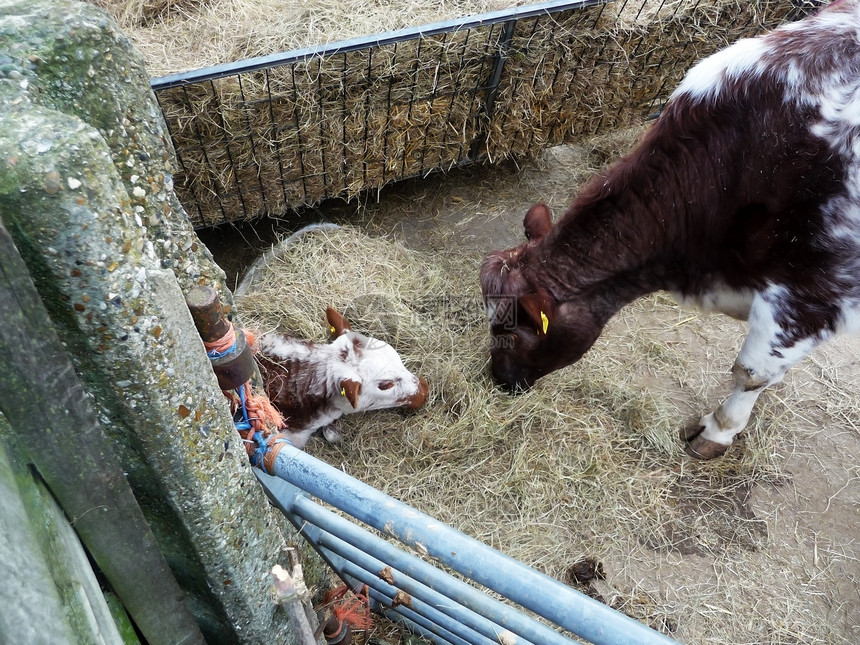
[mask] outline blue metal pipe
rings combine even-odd
[[[435,625],[456,636],[458,644],[467,645],[498,645],[498,641],[487,638],[439,611],[412,595],[410,609],[419,616],[428,621],[424,626]],[[387,610],[397,610],[404,605],[392,606],[398,589],[379,579],[375,573],[368,571],[347,559],[342,563],[342,571],[354,579],[368,586],[370,591],[377,593],[382,600],[383,607]]]
[[[497,645],[499,632],[508,630],[474,613],[453,600],[444,596],[404,575],[398,571],[392,570],[393,585],[382,580],[379,575],[386,565],[327,532],[317,529],[320,534],[314,541],[320,549],[325,549],[331,555],[338,555],[343,559],[342,570],[366,584],[393,598],[398,589],[410,594],[417,612],[425,614],[435,622],[452,630],[460,626],[459,632],[469,631],[463,636],[474,645]],[[516,639],[516,645],[534,645],[522,639]],[[303,529],[303,535],[310,534]],[[422,612],[419,607],[425,608]]]
[[[429,620],[417,611],[403,605],[392,606],[392,598],[386,596],[375,589],[371,588],[368,594],[381,604],[382,613],[387,616],[392,613],[394,613],[408,620],[415,625],[419,626],[428,633],[439,637],[449,644],[456,645],[472,645],[457,634]]]
[[[407,580],[412,579],[434,590],[451,601],[445,608],[453,618],[458,618],[457,609],[461,606],[520,637],[519,643],[537,643],[541,645],[570,645],[570,640],[542,623],[512,607],[443,572],[431,564],[398,548],[394,545],[308,499],[299,488],[279,478],[268,475],[256,468],[255,473],[275,503],[299,530],[315,528],[324,530],[321,534],[348,543],[357,551],[372,555],[403,573]],[[325,536],[320,540],[331,549],[336,542],[325,542]]]
[[[506,605],[498,601],[494,603],[475,603],[477,599],[489,600],[490,597],[467,584],[459,581],[444,573],[432,565],[404,552],[405,560],[413,559],[415,563],[406,573],[413,578],[446,595],[452,602],[476,611],[482,606],[491,605],[492,612],[485,616],[503,629],[524,637],[527,641],[544,645],[570,645],[570,640],[547,626],[527,616],[515,608]],[[306,497],[297,499],[294,508],[297,515],[334,535],[338,535],[359,549],[372,553],[377,553],[374,549],[380,542],[393,549],[397,548],[381,539],[316,504]],[[434,582],[443,582],[438,587]],[[421,579],[422,573],[427,579]]]
[[[429,555],[460,573],[596,645],[669,645],[677,642],[542,573],[535,570],[347,475],[341,471],[287,444],[279,452],[274,462],[273,473],[309,493],[349,513],[356,518],[409,546],[426,551]]]

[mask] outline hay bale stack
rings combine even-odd
[[[503,24],[493,24],[353,51],[300,58],[287,65],[158,91],[158,96],[180,159],[176,188],[197,226],[277,214],[335,197],[350,199],[394,181],[481,160],[532,157],[547,147],[637,123],[658,107],[692,63],[737,39],[783,22],[795,8],[792,0],[767,0],[753,4],[734,0],[641,0],[565,11],[517,21],[512,37],[507,40]],[[505,57],[499,88],[491,83],[499,56]]]
[[[659,107],[693,64],[730,43],[784,22],[797,10],[792,2],[774,0],[752,3],[735,0],[711,0],[707,2],[646,0],[638,2],[615,2],[586,11],[573,11],[555,15],[553,28],[538,25],[538,19],[519,22],[506,67],[505,77],[489,127],[490,135],[486,148],[487,158],[533,157],[549,146],[581,140],[588,135],[603,133],[637,124]]]

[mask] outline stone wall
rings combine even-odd
[[[295,642],[285,614],[273,602],[267,573],[275,563],[285,563],[284,548],[298,539],[285,519],[272,511],[249,466],[234,429],[227,402],[220,391],[184,301],[184,294],[197,284],[214,285],[226,305],[231,303],[222,272],[197,238],[172,188],[173,157],[167,132],[140,56],[106,14],[90,5],[66,1],[11,0],[0,8],[0,216],[25,262],[99,421],[118,456],[128,481],[206,639],[209,643]]]

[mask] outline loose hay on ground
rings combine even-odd
[[[288,252],[270,263],[262,287],[236,301],[247,325],[322,340],[325,336],[322,311],[330,304],[345,312],[357,330],[384,338],[398,350],[408,367],[428,380],[432,391],[426,407],[414,413],[382,412],[346,417],[340,425],[346,437],[339,446],[312,440],[307,450],[389,494],[558,579],[568,581],[568,568],[587,556],[606,563],[611,583],[595,583],[605,601],[637,618],[659,625],[683,625],[686,613],[702,610],[700,597],[666,599],[656,592],[658,581],[628,580],[623,574],[642,553],[697,555],[706,558],[761,550],[767,542],[766,523],[750,515],[745,499],[754,483],[782,481],[782,459],[772,446],[784,431],[779,402],[765,396],[747,442],[717,463],[703,465],[685,460],[675,439],[680,419],[676,402],[642,383],[652,363],[671,368],[705,407],[717,383],[724,384],[730,362],[720,372],[702,374],[684,341],[673,342],[672,333],[703,334],[706,327],[659,293],[622,311],[599,342],[576,367],[547,376],[530,392],[514,398],[496,389],[487,375],[488,337],[476,279],[477,259],[468,253],[425,253],[409,249],[390,238],[370,236],[352,227],[311,231],[295,240]],[[635,312],[644,307],[665,309],[657,329],[640,329]],[[738,323],[705,317],[708,325]],[[769,608],[771,621],[784,621]]]

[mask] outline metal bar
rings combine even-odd
[[[323,73],[322,68],[323,58],[317,59],[317,73],[316,82],[317,86],[316,90],[318,99],[319,115],[320,154],[321,168],[321,177],[323,192],[323,197],[326,199],[330,197],[326,180],[329,176],[327,168],[326,159],[327,139],[325,131],[326,120],[322,80]]]
[[[487,95],[485,101],[485,112],[488,119],[492,118],[496,98],[508,52],[517,24],[517,20],[513,20],[505,22],[499,46],[499,51],[495,58],[493,72],[487,88]]]
[[[199,119],[195,118],[191,120],[193,126],[194,134],[198,143],[207,171],[213,179],[211,185],[211,189],[215,194],[218,206],[221,212],[222,221],[227,221],[228,217],[224,207],[223,196],[218,188],[218,180],[214,179],[216,175],[214,167],[210,160],[206,150],[204,139],[200,131]],[[190,110],[192,107],[192,101],[188,94],[188,89],[183,87],[182,92],[184,98]],[[199,187],[192,181],[189,185],[195,196],[195,199],[199,205],[200,200],[198,197]],[[214,86],[213,88],[213,99],[217,101],[217,95],[214,94]],[[186,150],[190,147],[186,146]]]
[[[405,553],[403,558],[398,558],[393,551],[399,551],[393,545],[327,510],[302,495],[294,499],[294,512],[300,517],[343,539],[359,549],[378,554],[382,551],[388,551],[387,556],[381,558],[415,579],[444,594],[453,601],[477,612],[508,630],[533,642],[543,645],[570,645],[570,640],[549,627],[498,601],[485,603],[490,597],[465,583],[458,581],[418,558]],[[443,582],[447,577],[448,585]],[[399,566],[401,560],[405,566]]]
[[[299,94],[296,82],[296,71],[295,66],[291,66],[290,70],[291,74],[291,80],[293,93],[294,117],[297,144],[296,148],[300,170],[300,174],[302,186],[303,200],[307,200],[308,196],[307,183],[307,175],[304,162],[304,144],[302,138],[302,129],[299,105]]]
[[[462,29],[468,29],[565,10],[603,4],[610,0],[553,0],[523,7],[485,13],[470,17],[445,21],[367,36],[348,39],[328,44],[293,50],[200,69],[151,79],[151,87],[156,91],[172,87],[219,78],[233,74],[259,70],[294,63],[316,57],[321,57],[410,40]]]
[[[368,595],[374,600],[380,603],[382,612],[386,616],[393,612],[401,617],[409,620],[412,624],[421,628],[427,633],[440,637],[444,643],[449,643],[452,645],[473,645],[455,633],[429,620],[424,616],[404,605],[400,605],[392,606],[392,599],[379,592],[378,590],[371,588]]]
[[[508,56],[508,51],[518,22],[518,20],[506,21],[503,25],[497,52],[494,58],[492,73],[487,85],[483,108],[478,118],[483,117],[484,128],[478,131],[472,142],[469,155],[473,159],[477,159],[480,154],[480,150],[487,144],[497,95],[505,62]]]
[[[531,642],[547,645],[569,645],[569,641],[547,626],[496,599],[449,575],[417,557],[406,552],[344,518],[318,505],[306,497],[300,489],[288,482],[255,469],[255,473],[274,502],[298,529],[313,536],[317,530],[323,536],[319,543],[343,557],[350,554],[339,550],[339,545],[343,544],[394,567],[409,579],[431,589],[451,602],[445,609],[452,617],[470,620],[472,616],[482,616],[492,625],[499,625]],[[413,592],[403,584],[404,591]],[[461,611],[458,606],[462,606],[466,611]],[[480,624],[474,624],[480,630]]]
[[[274,463],[274,474],[315,496],[346,511],[358,519],[409,546],[417,547],[451,568],[573,633],[597,645],[669,645],[677,642],[565,585],[391,497],[288,444],[280,450]]]
[[[358,564],[356,560],[338,553],[324,546],[311,536],[325,533],[317,527],[302,525],[301,532],[313,545],[326,562],[352,587],[356,587],[355,582],[366,585],[374,592],[374,598],[380,602],[380,609],[395,610],[400,606],[394,601],[399,589],[380,578],[378,574],[384,567],[369,569]],[[446,641],[454,642],[458,645],[497,645],[497,638],[489,639],[464,626],[435,608],[412,597],[408,608],[421,618],[417,619],[410,613],[405,614],[415,622],[428,630],[445,634]],[[296,517],[287,513],[287,518],[297,526],[301,524],[295,522]],[[496,627],[496,634],[503,629]],[[515,645],[521,645],[519,641]]]
[[[494,622],[469,609],[454,597],[447,596],[420,582],[348,543],[314,525],[304,524],[300,530],[312,543],[373,575],[377,583],[363,580],[363,582],[393,596],[390,590],[402,589],[414,599],[419,599],[432,610],[443,613],[463,626],[486,638],[474,641],[483,644],[487,638],[493,643],[498,643],[498,633],[511,630],[501,625],[507,622],[506,617],[514,610],[503,605],[505,611],[501,612],[501,622]],[[384,582],[380,585],[379,573],[389,567],[391,578],[397,585],[390,585]],[[531,645],[531,641],[520,638],[516,645]],[[346,568],[345,570],[355,577],[360,578],[357,574]]]
[[[429,605],[420,601],[413,596],[408,607],[429,622],[442,628],[448,632],[454,634],[466,645],[497,645],[498,641],[484,636],[467,627]],[[395,600],[398,589],[380,579],[377,575],[364,569],[348,559],[344,559],[341,571],[361,582],[382,596],[387,609],[397,607]],[[502,631],[500,627],[497,631]]]
[[[282,194],[285,208],[289,206],[289,200],[286,191],[286,183],[284,175],[283,159],[281,153],[281,145],[279,139],[279,134],[280,130],[275,117],[273,104],[274,102],[271,89],[271,83],[270,70],[264,70],[263,77],[264,82],[268,99],[267,104],[271,125],[270,132],[271,141],[274,145],[275,152],[278,166]]]
[[[421,38],[418,42],[414,64],[414,75],[412,83],[412,88],[409,97],[407,115],[407,122],[411,122],[412,111],[416,100],[416,90],[418,86],[420,72],[422,64],[422,47],[425,42]],[[407,156],[409,151],[410,146],[408,145],[409,139],[405,138],[402,151],[401,168],[399,179],[402,179],[406,173]]]
[[[258,145],[255,140],[254,131],[249,115],[249,110],[250,106],[245,96],[244,88],[241,74],[237,78],[241,102],[240,107],[244,122],[248,132],[248,141],[251,147],[251,162],[245,167],[250,167],[255,169],[255,174],[261,197],[263,211],[267,213],[270,209],[268,205],[268,199],[265,186],[262,179],[262,165],[260,160],[263,156],[258,154]],[[248,218],[259,215],[259,213],[247,214]],[[237,185],[239,184],[237,171]]]
[[[322,537],[317,543],[320,547],[341,555],[348,562],[371,575],[375,582],[363,580],[367,584],[393,597],[398,588],[409,594],[413,601],[418,600],[429,609],[431,614],[440,613],[446,617],[435,621],[444,625],[452,620],[470,633],[467,638],[472,642],[482,644],[486,643],[497,644],[499,633],[511,631],[469,610],[463,605],[379,561],[327,532],[318,529]],[[386,583],[378,575],[387,568],[395,585]],[[533,645],[529,640],[517,639],[517,645]],[[353,573],[350,568],[344,568],[346,572],[360,579],[358,572]],[[329,547],[332,542],[337,543]]]

